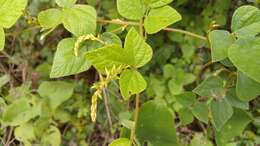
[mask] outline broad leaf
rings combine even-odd
[[[183,92],[183,85],[175,80],[176,79],[171,79],[168,83],[168,87],[171,94],[173,95],[177,95]]]
[[[48,99],[49,103],[50,106],[53,111],[55,111],[55,109],[65,101],[69,99],[72,95],[73,94],[74,86],[72,83],[69,83],[61,81],[50,81],[48,82],[46,81],[41,83],[39,88],[38,89],[38,93],[39,93],[41,97],[46,98]]]
[[[145,5],[146,5],[151,8],[155,8],[164,6],[171,3],[173,0],[144,0]]]
[[[41,143],[42,141],[41,145],[44,146],[60,146],[61,144],[61,134],[58,128],[53,126],[50,126],[50,127],[44,134],[41,139]]]
[[[14,133],[16,139],[20,141],[26,142],[27,141],[31,141],[36,139],[36,137],[34,133],[34,128],[32,123],[27,123],[20,125],[21,126],[15,128]]]
[[[135,20],[141,20],[143,17],[145,13],[146,8],[145,7],[144,2],[143,4],[143,0],[117,0],[117,9],[120,15],[128,19]]]
[[[246,36],[254,36],[260,33],[260,28],[259,30],[260,24],[260,10],[257,8],[253,6],[242,6],[236,10],[232,18],[232,23],[231,28],[233,32],[239,36],[245,37]]]
[[[220,30],[214,30],[209,33],[209,39],[211,47],[211,49],[212,61],[215,62],[220,61],[228,57],[228,48],[232,45],[235,40],[235,39],[228,31]]]
[[[244,101],[249,101],[255,99],[259,94],[260,96],[260,83],[248,77],[244,74],[242,72],[238,71],[236,87],[236,91],[237,95],[239,98],[240,99]]]
[[[150,101],[142,105],[137,123],[136,124],[136,135],[138,140],[142,143],[146,141],[147,141],[152,144],[150,145],[157,146],[170,146],[177,145],[176,130],[174,126],[174,119],[173,114],[168,108],[164,102],[159,100],[153,100],[155,101]]]
[[[142,76],[138,71],[132,70],[125,70],[121,73],[119,82],[120,86],[120,89],[121,93],[125,100],[127,100],[131,97],[129,96],[140,93],[145,90],[147,85],[146,82]]]
[[[220,131],[221,129],[231,117],[233,113],[233,109],[231,105],[226,98],[222,99],[217,101],[213,100],[210,105],[211,112],[212,116],[212,122],[217,131]]]
[[[28,100],[24,98],[20,98],[22,99],[15,100],[13,103],[6,107],[5,112],[4,110],[2,118],[4,126],[5,125],[14,126],[20,125],[27,122],[28,121],[33,118],[40,114],[39,108],[31,106]]]
[[[252,119],[250,115],[246,112],[240,109],[235,109],[234,112],[233,116],[231,118],[220,131],[216,133],[216,138],[218,146],[222,146],[226,144],[227,142],[231,140],[235,137],[240,135],[244,131],[245,127],[249,124]]]
[[[194,119],[192,112],[187,108],[183,108],[178,111],[180,121],[182,125],[186,125],[192,123]]]
[[[222,97],[225,91],[224,88],[224,83],[222,79],[220,77],[216,76],[211,76],[207,78],[193,90],[193,92],[201,96],[210,97]]]
[[[61,7],[71,7],[75,4],[77,0],[55,0],[57,4]]]
[[[249,110],[249,103],[247,101],[243,101],[238,98],[236,94],[236,89],[234,88],[230,88],[227,92],[226,97],[229,103],[234,107],[247,110],[248,108]]]
[[[14,25],[18,18],[23,14],[23,10],[24,10],[27,4],[27,0],[0,0],[0,22],[1,22],[0,26],[4,27],[5,28],[9,28],[13,25]]]
[[[1,52],[4,48],[5,42],[5,35],[4,30],[0,25],[0,50]]]
[[[150,34],[156,33],[163,29],[164,28],[172,24],[181,20],[182,18],[181,16],[176,10],[169,6],[165,6],[160,8],[154,9],[151,10],[148,15],[145,19],[144,23],[144,27],[147,33]]]
[[[110,146],[131,146],[131,141],[129,139],[125,138],[120,138],[115,140],[110,144],[108,145]]]
[[[130,57],[129,63],[128,64],[136,68],[141,67],[151,60],[153,52],[152,49],[139,34],[134,28],[131,28],[128,33],[126,37],[125,43],[124,46],[126,50],[127,55]]]
[[[188,146],[213,146],[213,145],[210,140],[206,139],[208,138],[202,134],[196,133],[198,134],[195,134],[191,141],[190,145]]]
[[[99,72],[105,73],[106,69],[108,70],[112,69],[113,66],[118,67],[121,65],[126,65],[124,64],[128,63],[129,58],[125,50],[118,45],[107,45],[101,48],[91,51],[87,52],[86,57]]]
[[[71,38],[67,38],[62,40],[61,40],[58,45],[53,62],[53,63],[50,75],[51,78],[56,78],[71,75],[80,73],[89,69],[91,65],[89,61],[85,58],[87,51],[86,47],[80,47],[79,50],[78,56],[75,56],[74,53],[74,45],[76,41],[75,39]]]
[[[44,11],[41,11],[38,15],[38,21],[42,28],[43,27],[45,29],[49,29],[53,28],[62,23],[62,11],[58,9],[54,9],[54,8],[52,9],[48,9]]]
[[[196,103],[196,104],[192,106],[192,112],[195,117],[199,120],[205,123],[208,123],[209,109],[207,103],[203,102],[200,102]]]
[[[196,100],[196,94],[195,94],[192,92],[185,92],[181,94],[175,96],[178,103],[179,102],[183,107],[187,107],[187,108],[191,106]]]
[[[89,34],[95,34],[96,28],[96,21],[97,17],[96,10],[92,7],[88,5],[74,5],[73,7],[69,8],[64,8],[63,11],[63,23],[65,28],[69,31],[76,36],[79,36]]]
[[[259,68],[260,62],[260,38],[255,38],[251,37],[249,38],[242,38],[238,40],[229,48],[229,52],[228,53],[229,57],[232,62],[238,69],[239,70],[246,75],[251,78],[258,82],[260,82],[260,66]]]

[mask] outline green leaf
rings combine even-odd
[[[192,123],[194,119],[192,112],[187,108],[183,108],[178,111],[180,121],[182,125],[186,125]]]
[[[247,110],[248,108],[249,110],[249,103],[245,101],[240,100],[237,96],[236,93],[236,89],[234,88],[232,88],[228,90],[226,96],[227,99],[230,104],[234,107]]]
[[[189,107],[196,101],[196,94],[195,94],[192,92],[185,92],[181,94],[175,96],[177,101],[178,102],[184,107],[188,108]]]
[[[200,102],[196,103],[194,106],[193,104],[192,110],[191,110],[194,116],[199,120],[205,123],[208,123],[209,109],[207,103],[203,102]]]
[[[127,100],[131,97],[129,96],[140,93],[146,89],[147,84],[143,77],[142,76],[139,72],[135,70],[131,70],[127,69],[128,70],[125,70],[121,73],[119,82],[120,86],[120,89],[121,93],[125,100]]]
[[[0,22],[1,22],[0,26],[4,27],[5,28],[9,28],[13,25],[14,25],[18,18],[23,14],[23,10],[24,10],[27,4],[27,0],[0,0]]]
[[[2,119],[4,125],[15,126],[20,125],[27,122],[28,121],[33,118],[40,114],[38,107],[35,107],[31,106],[28,100],[24,98],[20,98],[22,99],[15,100],[12,104],[8,105],[3,113]]]
[[[61,142],[61,134],[58,128],[57,128],[53,126],[51,126],[44,134],[41,139],[42,145],[45,146],[60,146]]]
[[[45,29],[50,29],[55,27],[62,23],[62,12],[61,10],[52,8],[53,9],[48,9],[44,11],[41,11],[38,15],[38,21],[42,28],[43,27]]]
[[[132,1],[126,0],[117,0],[117,9],[120,15],[128,19],[135,20],[140,20],[142,19],[144,15],[146,10],[145,6],[143,2],[143,0],[130,0]]]
[[[254,99],[259,95],[260,95],[260,83],[256,82],[256,81],[250,78],[244,74],[242,72],[238,71],[236,87],[236,93],[239,99],[241,99],[243,101],[250,101]]]
[[[229,48],[229,52],[228,53],[229,57],[232,62],[238,69],[239,70],[246,75],[251,78],[258,82],[260,82],[260,69],[259,65],[260,63],[260,38],[253,38],[249,37],[251,38],[242,38],[238,40]]]
[[[220,77],[216,76],[211,76],[207,78],[193,90],[193,92],[201,96],[210,97],[223,97],[224,91],[225,93],[224,87],[224,83],[222,79]]]
[[[75,56],[74,53],[74,45],[76,41],[76,39],[71,38],[68,38],[61,40],[58,45],[53,62],[53,63],[50,75],[51,78],[56,78],[60,77],[67,76],[80,73],[89,69],[91,65],[89,61],[85,58],[87,51],[86,47],[80,47],[79,50],[78,56]]]
[[[145,5],[146,5],[151,8],[156,8],[164,6],[169,4],[174,0],[144,0]]]
[[[212,116],[212,121],[213,125],[216,129],[218,131],[222,130],[221,129],[232,116],[233,112],[233,109],[229,102],[228,102],[226,98],[222,99],[217,101],[213,100],[210,105],[211,112]]]
[[[74,5],[74,6],[70,8],[64,8],[63,11],[63,23],[65,28],[69,31],[76,36],[80,36],[88,34],[95,34],[96,28],[96,22],[97,16],[96,11],[92,6],[86,5],[78,5]]]
[[[10,76],[8,75],[4,75],[0,77],[0,89],[7,83],[10,81]]]
[[[238,8],[233,15],[232,19],[232,23],[231,28],[234,33],[239,36],[245,37],[246,36],[254,36],[260,33],[260,28],[259,30],[260,24],[260,10],[257,8],[253,6],[243,6],[239,8]]]
[[[152,9],[149,13],[147,17],[145,18],[144,23],[144,27],[147,33],[150,34],[156,33],[163,29],[164,28],[168,26],[181,20],[182,18],[181,16],[176,10],[169,6],[165,6],[160,8],[154,9]]]
[[[183,92],[183,85],[177,82],[176,80],[172,79],[168,82],[168,87],[171,94],[173,95],[177,95]]]
[[[231,118],[220,131],[216,133],[216,138],[218,146],[222,146],[226,144],[228,144],[226,143],[234,138],[234,137],[239,136],[243,132],[245,128],[250,122],[252,120],[250,115],[246,112],[240,109],[235,109],[234,112],[233,116]]]
[[[1,52],[4,48],[5,42],[5,35],[4,30],[0,25],[0,50]]]
[[[125,138],[120,138],[115,140],[110,144],[108,145],[110,146],[131,146],[131,141],[129,139]]]
[[[212,61],[215,62],[223,60],[228,57],[228,48],[232,45],[235,40],[235,39],[228,31],[220,30],[214,30],[209,33],[209,40],[211,47]]]
[[[148,62],[151,60],[153,52],[152,49],[139,34],[134,28],[131,28],[128,33],[126,37],[124,46],[126,50],[126,54],[128,55],[130,59],[128,64],[134,67],[138,68],[143,66]]]
[[[33,124],[29,123],[25,123],[21,125],[20,126],[15,128],[14,133],[16,139],[23,142],[30,141],[32,141],[36,139],[36,137],[34,133],[34,129]]]
[[[75,4],[77,0],[55,0],[57,4],[61,7],[71,7]]]
[[[99,72],[105,73],[106,69],[110,70],[113,66],[117,67],[124,64],[128,63],[129,58],[125,50],[118,45],[107,45],[101,48],[91,51],[87,52],[86,57]]]
[[[45,81],[41,83],[38,89],[38,93],[39,93],[41,97],[46,98],[48,99],[50,106],[53,111],[60,105],[65,101],[69,99],[72,95],[73,94],[74,86],[72,83],[68,83],[63,81]]]
[[[154,100],[146,103],[142,105],[141,109],[140,107],[140,112],[138,120],[136,124],[136,135],[138,140],[142,143],[146,141],[147,141],[152,144],[150,145],[157,146],[170,146],[177,145],[176,128],[175,130],[174,123],[174,119],[173,114],[162,100]]]
[[[198,134],[194,134],[196,135],[192,138],[190,145],[191,146],[213,146],[213,145],[210,140],[206,139],[208,138],[202,134],[196,133]]]

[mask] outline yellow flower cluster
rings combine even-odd
[[[126,66],[117,66],[119,67],[113,66],[111,70],[109,72],[106,68],[106,73],[105,77],[100,74],[100,81],[96,83],[91,87],[96,90],[93,95],[92,97],[91,112],[91,118],[92,122],[95,122],[96,120],[97,104],[98,98],[102,98],[102,92],[108,85],[111,81],[119,78],[118,76],[122,71],[125,67]]]

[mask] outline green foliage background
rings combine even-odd
[[[150,46],[141,41],[137,44],[131,42],[134,37],[140,40],[137,32],[138,26],[134,28],[122,25],[97,23],[97,28],[95,21],[83,21],[95,17],[94,9],[89,8],[88,16],[82,16],[79,9],[73,11],[68,9],[76,0],[58,0],[56,4],[54,0],[29,0],[27,7],[17,22],[10,28],[0,20],[0,29],[5,28],[5,48],[0,54],[0,135],[3,146],[21,144],[25,145],[54,146],[102,146],[110,144],[112,146],[130,146],[131,129],[136,128],[136,136],[141,145],[166,146],[178,145],[183,146],[260,146],[260,102],[258,97],[260,93],[259,76],[259,39],[251,38],[259,33],[259,22],[249,31],[237,31],[241,26],[237,25],[231,28],[233,12],[242,5],[249,5],[259,7],[259,1],[233,0],[176,0],[169,4],[182,15],[182,20],[170,26],[208,37],[209,41],[202,40],[191,36],[169,31],[158,31],[158,25],[149,27],[146,41]],[[100,78],[98,72],[106,72],[97,62],[92,68],[90,62],[85,62],[86,56],[92,62],[108,61],[104,63],[111,68],[116,64],[111,61],[126,59],[132,52],[128,52],[123,56],[124,52],[117,45],[125,44],[125,48],[136,49],[135,46],[143,46],[145,52],[141,61],[137,58],[132,62],[128,63],[135,68],[141,68],[137,71],[129,69],[125,70],[120,77],[120,81],[113,80],[102,93],[102,99],[98,100],[97,117],[95,124],[91,120],[91,97],[95,91],[92,87],[93,83],[98,82]],[[111,20],[116,19],[127,20],[119,14],[116,0],[77,0],[77,4],[88,4],[96,9],[98,20]],[[100,56],[96,56],[96,53],[85,53],[102,47],[102,43],[87,40],[81,43],[76,59],[73,48],[78,39],[68,37],[95,32],[105,42],[111,45],[98,52]],[[141,107],[136,125],[134,121],[135,100],[131,95],[141,92],[140,97]],[[70,24],[70,18],[81,24],[93,26],[85,29],[79,29]],[[138,20],[141,11],[131,11],[129,20]],[[54,15],[54,19],[48,23],[41,22],[46,15]],[[235,38],[241,38],[228,52],[224,49],[234,43]],[[48,14],[40,16],[39,12],[52,8],[52,11]],[[110,52],[115,51],[119,55],[113,58],[104,50]],[[150,19],[144,27],[148,24],[159,24],[160,22]],[[65,20],[59,19],[63,10],[65,14]],[[153,57],[149,58],[150,50],[153,49]],[[251,54],[254,58],[244,57],[245,54]],[[232,35],[228,32],[237,32],[237,37]],[[249,59],[252,64],[243,64]],[[52,66],[59,69],[52,70]],[[0,37],[4,36],[1,31]]]

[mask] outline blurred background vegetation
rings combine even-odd
[[[37,14],[41,11],[49,8],[56,7],[54,0],[30,0],[27,8],[24,14],[14,26],[5,33],[7,37],[5,51],[0,53],[0,76],[9,74],[10,80],[3,88],[0,81],[0,97],[5,97],[5,101],[0,100],[0,114],[4,107],[12,102],[12,100],[22,95],[38,100],[37,93],[38,86],[41,82],[50,80],[49,75],[55,50],[59,41],[71,35],[63,27],[59,27],[45,37],[44,38],[37,21]],[[124,102],[120,96],[116,82],[110,85],[107,90],[109,95],[108,102],[110,116],[108,118],[106,108],[104,102],[99,102],[98,115],[96,123],[92,123],[89,115],[91,95],[92,91],[90,87],[98,78],[97,72],[93,68],[88,71],[78,75],[66,77],[61,79],[71,82],[75,85],[75,90],[71,98],[62,104],[55,113],[50,117],[47,109],[45,119],[38,119],[34,127],[38,131],[36,135],[41,138],[35,140],[35,145],[41,145],[39,141],[44,137],[49,141],[55,141],[58,136],[44,129],[44,125],[51,123],[59,129],[62,140],[62,145],[67,146],[105,146],[120,135],[124,135],[128,133],[121,125],[126,125],[124,119],[130,118],[134,107],[133,102],[128,103]],[[146,101],[150,99],[159,98],[163,98],[174,111],[180,106],[176,103],[175,95],[187,90],[190,91],[206,76],[210,75],[224,67],[218,63],[211,64],[210,50],[208,44],[198,39],[172,32],[162,31],[160,33],[148,36],[148,42],[154,50],[154,55],[152,61],[141,70],[148,82],[148,89],[141,96],[142,101]],[[235,9],[242,5],[249,4],[259,7],[260,3],[259,0],[176,0],[170,5],[179,11],[183,15],[183,20],[173,25],[173,27],[182,29],[206,36],[207,32],[215,28],[223,28],[229,30],[232,16]],[[181,118],[176,118],[178,135],[184,145],[189,145],[191,140],[191,146],[198,146],[203,145],[197,141],[203,141],[206,146],[211,146],[211,142],[214,143],[214,139],[210,130],[210,126],[202,123],[195,119],[191,114],[187,113]],[[254,121],[246,129],[242,136],[236,138],[236,143],[240,146],[255,146],[260,145],[260,99],[256,99],[250,102],[250,111],[254,116]],[[98,13],[99,19],[106,19],[110,20],[119,18],[123,19],[118,13],[116,7],[116,0],[78,0],[76,3],[89,4],[95,7]],[[8,127],[0,129],[0,135],[3,145],[10,141],[10,145],[20,145],[19,141],[15,140],[13,134],[13,128]],[[121,26],[112,24],[98,26],[98,31],[101,32],[107,31],[117,33],[121,38],[125,37],[127,31]],[[205,137],[201,136],[206,132],[210,142]]]

